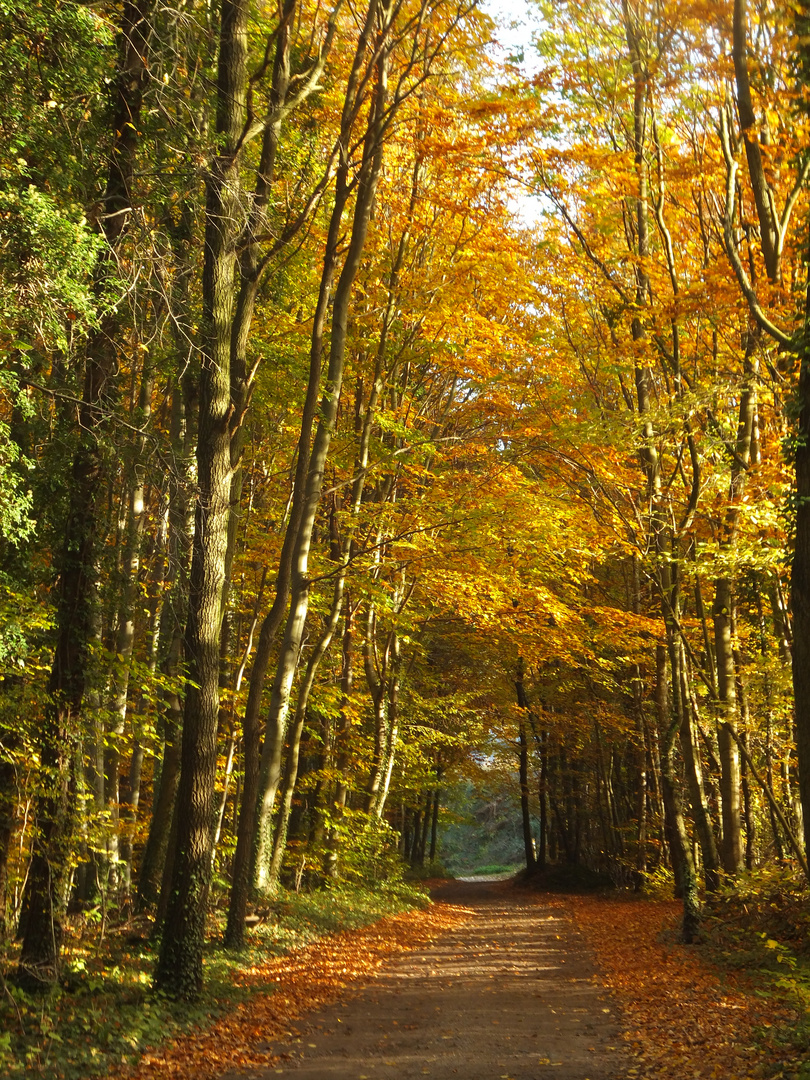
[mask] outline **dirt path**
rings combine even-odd
[[[435,899],[472,908],[474,917],[431,943],[383,966],[376,977],[337,1003],[299,1019],[290,1038],[266,1048],[277,1056],[272,1068],[226,1073],[228,1080],[250,1080],[285,1075],[302,1080],[408,1080],[427,1076],[437,1080],[455,1076],[476,1080],[620,1080],[627,1067],[613,1005],[599,988],[587,947],[564,906],[502,884],[457,882],[436,891]]]

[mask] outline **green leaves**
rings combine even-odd
[[[92,274],[103,241],[74,210],[67,210],[50,194],[25,181],[25,176],[0,172],[0,308],[3,334],[9,338],[7,347],[24,353],[33,361],[36,353],[57,348],[69,354],[84,330],[96,322],[96,312],[92,297]]]

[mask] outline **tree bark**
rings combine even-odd
[[[308,611],[310,586],[308,562],[316,513],[320,502],[324,471],[335,423],[343,376],[349,306],[354,283],[365,244],[381,165],[387,106],[388,26],[387,8],[372,0],[363,26],[344,107],[342,164],[338,175],[330,238],[338,231],[348,192],[349,143],[357,111],[360,74],[377,20],[381,20],[376,60],[377,81],[366,130],[349,246],[334,295],[328,369],[317,429],[309,458],[300,524],[296,533],[292,559],[291,594],[290,607],[275,677],[260,770],[258,818],[253,877],[255,887],[265,888],[270,836],[270,821],[280,777],[281,755],[292,686]]]
[[[734,600],[732,579],[724,576],[715,581],[715,598],[712,610],[714,624],[718,698],[723,721],[719,730],[719,752],[721,768],[722,832],[722,859],[724,871],[734,876],[742,867],[741,809],[740,803],[741,781],[739,754],[736,743],[729,735],[729,727],[736,731],[738,707],[736,689],[737,677],[734,646]],[[740,501],[745,489],[746,474],[758,446],[757,427],[757,383],[758,367],[756,352],[759,346],[759,335],[752,325],[746,335],[744,370],[745,381],[740,400],[737,434],[732,461],[728,505],[723,531],[722,548],[733,548],[737,537]]]
[[[799,791],[805,851],[810,858],[810,841],[808,837],[810,818],[810,282],[808,284],[805,302],[804,323],[800,355],[800,369],[797,399],[799,407],[795,452],[795,496],[796,516],[790,599],[793,617],[792,626],[792,666],[794,697],[796,744],[799,776]],[[810,256],[810,226],[808,226],[807,252]]]
[[[692,942],[699,930],[701,918],[695,866],[683,816],[678,780],[675,774],[674,750],[681,724],[681,719],[676,708],[670,716],[669,696],[667,690],[667,648],[658,644],[656,652],[656,707],[661,738],[661,766],[662,796],[669,825],[669,835],[676,880],[683,902],[682,938],[687,943]]]
[[[521,657],[518,661],[515,684],[519,714],[518,734],[519,754],[519,777],[521,800],[521,813],[526,871],[531,874],[536,870],[536,860],[530,810],[528,772],[528,744],[526,725],[529,709],[524,682],[524,665]]]
[[[286,843],[287,831],[298,771],[300,747],[309,699],[317,671],[330,646],[339,622],[343,600],[345,581],[346,564],[345,560],[335,583],[331,609],[324,629],[310,656],[304,677],[299,688],[295,717],[290,734],[282,798],[276,824],[272,852],[267,880],[267,891],[272,893],[277,887]]]
[[[674,710],[680,717],[680,738],[690,796],[691,809],[700,843],[707,889],[713,891],[719,887],[720,861],[713,827],[706,803],[699,746],[697,742],[692,706],[688,689],[688,678],[681,640],[677,637],[670,650],[670,664],[673,675],[673,694]]]
[[[92,612],[97,539],[105,482],[101,438],[107,424],[107,401],[115,368],[121,319],[115,308],[102,317],[101,324],[87,343],[84,393],[79,408],[79,440],[73,462],[65,540],[61,555],[57,605],[57,638],[40,738],[41,766],[51,778],[37,801],[37,823],[26,893],[26,922],[16,978],[30,989],[46,988],[58,979],[64,915],[71,874],[71,849],[76,787],[74,770],[93,621]],[[131,211],[131,194],[143,97],[148,77],[149,22],[154,0],[125,0],[121,27],[113,122],[114,140],[103,203],[101,229],[107,246],[96,271],[96,294],[102,304],[112,275],[116,274],[115,249],[125,234]]]
[[[155,976],[155,986],[172,996],[194,999],[202,989],[202,955],[211,864],[219,705],[219,663],[232,478],[231,443],[230,329],[232,320],[232,288],[239,217],[238,149],[246,115],[248,0],[222,0],[217,90],[217,128],[224,146],[211,165],[207,185],[203,288],[203,342],[200,377],[200,401],[197,451],[198,485],[185,643],[189,671],[183,719],[180,780],[177,797],[177,844],[163,936]]]

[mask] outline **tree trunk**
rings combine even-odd
[[[128,470],[128,493],[127,532],[120,572],[121,581],[118,612],[116,618],[115,658],[111,682],[109,707],[111,722],[107,735],[104,759],[104,796],[105,800],[109,883],[111,889],[119,888],[128,881],[128,873],[121,875],[120,794],[121,750],[126,724],[129,684],[135,637],[135,605],[145,516],[143,467],[142,460],[145,442],[143,430],[151,412],[153,380],[149,362],[145,360],[141,380],[137,411],[139,432],[131,448],[132,461]]]
[[[656,705],[659,727],[662,733],[661,744],[661,764],[662,796],[668,821],[673,865],[683,901],[682,937],[687,944],[694,940],[700,925],[700,909],[695,866],[683,816],[679,787],[674,766],[674,748],[682,720],[675,709],[670,717],[669,698],[667,691],[667,648],[658,644],[656,654],[657,681],[656,686]]]
[[[309,377],[302,413],[289,515],[276,576],[274,600],[261,626],[251,673],[243,723],[244,775],[239,813],[225,944],[232,949],[244,947],[244,925],[251,882],[259,789],[262,695],[274,641],[284,619],[290,597],[293,557],[303,509],[311,439],[320,385],[324,330],[335,269],[341,213],[332,213],[311,340]],[[285,0],[278,31],[270,97],[270,111],[265,130],[252,210],[241,245],[240,270],[241,279],[234,320],[233,339],[235,361],[232,376],[232,390],[239,415],[244,415],[250,396],[251,380],[246,361],[248,338],[264,260],[260,258],[257,235],[264,220],[284,116],[290,111],[290,27],[297,8],[297,0]],[[303,88],[297,90],[296,101],[301,102],[315,85],[328,55],[340,2],[333,9],[317,63],[313,65]],[[240,422],[232,449],[234,468],[233,495],[241,488],[239,455],[243,428]],[[291,232],[284,240],[285,244],[293,240]],[[233,535],[229,536],[229,548],[233,547]],[[298,229],[306,219],[300,218]]]
[[[171,440],[175,456],[181,464],[180,474],[169,477],[167,588],[168,593],[161,612],[158,650],[163,656],[160,666],[162,675],[174,681],[179,675],[183,657],[183,620],[188,603],[188,573],[193,530],[193,520],[188,492],[191,488],[192,448],[197,428],[193,416],[196,388],[189,377],[179,373],[172,395]],[[137,901],[139,910],[153,909],[158,900],[168,846],[180,770],[180,744],[182,728],[183,703],[176,691],[172,690],[165,695],[163,707],[163,750],[159,774],[154,783],[149,833],[139,867]],[[181,238],[180,266],[184,266],[191,234],[184,228]],[[181,300],[186,295],[188,274],[181,271]]]
[[[26,893],[26,923],[16,979],[23,985],[33,989],[50,986],[58,979],[63,920],[71,874],[72,829],[76,795],[75,768],[81,712],[93,626],[92,612],[96,542],[104,487],[104,465],[100,438],[107,424],[106,408],[116,361],[121,319],[116,309],[108,310],[87,343],[84,390],[78,420],[80,435],[73,463],[64,547],[61,556],[56,621],[56,644],[40,738],[40,763],[51,779],[37,801],[37,823]],[[102,230],[107,246],[96,272],[96,295],[104,304],[110,280],[116,273],[115,248],[125,233],[131,210],[131,193],[143,96],[147,83],[149,21],[154,0],[126,0],[122,19],[113,123],[114,141],[103,204]]]
[[[287,830],[298,771],[301,738],[306,717],[309,698],[319,666],[330,646],[339,622],[343,600],[346,564],[344,560],[343,568],[335,584],[331,609],[326,626],[310,656],[299,691],[294,721],[290,735],[284,781],[283,794],[275,829],[273,847],[267,879],[267,890],[272,893],[277,888],[286,841]]]
[[[183,720],[180,778],[177,797],[178,832],[176,853],[161,948],[155,975],[155,986],[175,997],[194,999],[202,989],[202,958],[211,862],[219,705],[219,660],[230,508],[231,474],[231,437],[230,336],[236,229],[238,225],[238,148],[246,113],[248,0],[222,0],[217,99],[217,129],[224,143],[211,168],[207,183],[206,218],[203,281],[203,343],[200,378],[200,404],[197,449],[198,485],[185,643],[189,671]]]
[[[526,731],[526,719],[529,707],[524,684],[524,667],[522,657],[518,661],[515,683],[518,705],[520,712],[518,733],[519,743],[519,776],[521,799],[521,812],[525,859],[527,872],[531,874],[536,870],[536,860],[530,810],[528,772],[528,743]]]
[[[434,795],[431,822],[431,833],[430,852],[429,857],[431,865],[435,863],[437,855],[438,823],[441,797],[441,789],[437,786]],[[442,771],[440,767],[437,767],[437,785],[441,781]]]
[[[680,738],[690,796],[690,801],[701,849],[707,888],[713,891],[718,888],[720,864],[714,832],[706,804],[699,747],[697,742],[692,707],[688,690],[688,676],[684,659],[682,643],[678,637],[670,647],[670,663],[673,674],[672,680],[674,711],[680,718]]]
[[[796,744],[799,772],[799,790],[803,833],[806,853],[810,859],[810,843],[808,837],[810,818],[810,282],[807,288],[797,399],[799,410],[795,448],[795,498],[796,516],[790,599],[793,617],[792,630],[792,666],[794,697]],[[807,250],[810,255],[810,228],[809,224]]]
[[[10,923],[8,909],[8,867],[12,841],[17,821],[17,815],[19,794],[14,756],[19,749],[18,738],[13,730],[3,732],[3,741],[0,745],[0,942],[4,942],[12,930]]]
[[[390,672],[386,687],[387,703],[387,718],[386,735],[380,788],[373,807],[373,812],[378,819],[382,819],[387,800],[396,757],[399,738],[399,696],[401,659],[399,635],[393,630],[391,637],[391,655]]]
[[[293,681],[308,611],[310,585],[308,563],[316,512],[319,506],[325,466],[335,424],[343,376],[350,299],[365,243],[381,166],[386,117],[388,53],[388,13],[374,0],[369,4],[345,98],[341,135],[343,150],[337,179],[335,201],[329,233],[330,245],[337,240],[343,211],[348,198],[348,177],[349,145],[358,107],[358,81],[378,16],[383,25],[379,32],[379,49],[376,59],[376,86],[365,137],[349,246],[335,292],[332,316],[328,369],[318,424],[308,464],[300,524],[296,532],[292,557],[291,602],[273,688],[259,780],[259,804],[253,874],[254,886],[261,889],[266,883],[270,830],[270,821],[280,776],[281,755]]]
[[[540,737],[540,775],[539,790],[540,832],[537,859],[537,866],[540,871],[544,871],[547,866],[549,846],[549,818],[548,809],[549,767],[547,742],[548,744],[548,731],[543,731]]]
[[[637,849],[634,882],[635,891],[639,891],[644,888],[647,872],[647,749],[645,743],[645,727],[641,713],[642,706],[639,694],[639,719],[638,726],[640,745],[637,751],[638,760],[637,773],[636,813],[637,823]]]

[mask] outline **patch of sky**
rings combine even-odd
[[[539,70],[540,60],[534,45],[534,39],[541,26],[540,12],[536,4],[529,0],[482,0],[481,7],[496,23],[496,31],[492,49],[498,59],[517,66],[529,78]]]
[[[542,27],[542,19],[539,6],[532,0],[481,0],[481,9],[493,19],[495,26],[491,47],[492,53],[497,61],[520,73],[528,82],[540,70],[541,59],[535,44],[535,39]],[[528,228],[536,227],[544,209],[536,195],[528,191],[524,183],[516,182],[510,194],[513,211],[524,226]]]

